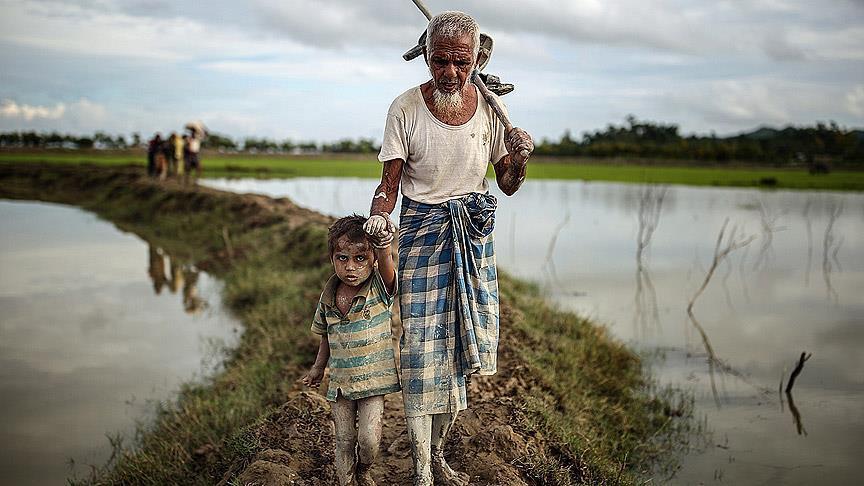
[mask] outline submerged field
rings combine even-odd
[[[161,183],[143,176],[141,168],[29,164],[6,164],[0,172],[0,198],[53,201],[79,206],[178,255],[183,255],[225,283],[223,301],[244,324],[246,332],[225,363],[224,371],[207,382],[184,387],[175,402],[162,405],[152,423],[143,424],[130,445],[119,445],[112,462],[96,469],[92,477],[75,480],[84,484],[272,484],[287,483],[317,485],[332,484],[332,442],[327,405],[319,395],[303,391],[296,382],[314,357],[316,344],[309,330],[309,316],[329,271],[324,238],[329,219],[285,200],[235,194],[168,181]],[[534,287],[505,276],[501,279],[502,335],[498,376],[473,379],[469,394],[470,410],[461,414],[448,448],[451,462],[473,475],[472,484],[638,484],[682,442],[690,422],[691,401],[653,390],[638,357],[590,321],[550,308]],[[383,484],[405,484],[409,481],[410,462],[398,395],[388,396],[382,456],[373,474]]]
[[[581,160],[539,159],[529,162],[528,177],[534,179],[572,179],[640,183],[657,183],[745,187],[749,186],[796,189],[864,190],[864,171],[837,171],[821,175],[811,175],[803,168],[792,169],[772,168],[681,166],[643,165],[621,161],[605,163]],[[307,177],[328,176],[374,178],[380,177],[380,165],[374,156],[324,154],[319,156],[291,156],[230,154],[204,154],[202,158],[204,170],[209,174],[267,177]],[[135,152],[72,151],[41,151],[37,152],[0,152],[0,163],[25,162],[44,162],[62,164],[78,164],[87,163],[112,166],[135,164],[145,165],[145,154]]]

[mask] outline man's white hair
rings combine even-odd
[[[445,11],[434,16],[429,22],[426,32],[426,46],[427,60],[432,51],[432,42],[433,38],[444,39],[451,39],[459,37],[466,34],[472,38],[473,44],[472,50],[475,63],[478,56],[480,44],[480,31],[477,22],[470,16],[464,12],[456,11]]]

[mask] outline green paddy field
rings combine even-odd
[[[538,159],[529,162],[528,177],[534,179],[571,179],[633,183],[656,183],[709,186],[758,187],[790,189],[818,189],[856,191],[864,190],[864,171],[836,171],[823,175],[810,175],[805,168],[767,168],[711,166],[660,165],[629,164],[625,161],[603,162],[574,159]],[[319,156],[259,155],[239,154],[205,154],[201,157],[205,175],[271,177],[347,177],[380,178],[380,165],[374,156],[324,154]],[[46,162],[62,164],[90,164],[116,166],[145,163],[145,154],[131,152],[82,151],[33,151],[29,152],[0,152],[0,163],[19,162]]]

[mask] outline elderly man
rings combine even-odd
[[[477,63],[480,29],[471,17],[461,12],[444,12],[432,18],[428,25],[425,55],[432,79],[399,95],[389,108],[379,160],[383,162],[382,180],[372,200],[371,215],[364,229],[373,236],[392,224],[388,216],[394,209],[400,182],[403,198],[400,216],[399,257],[399,287],[403,334],[401,344],[401,374],[408,431],[414,457],[415,485],[444,484],[468,485],[468,475],[454,472],[444,461],[443,444],[458,411],[467,408],[466,376],[475,373],[488,376],[496,372],[499,316],[497,278],[492,235],[496,198],[489,194],[485,175],[489,163],[493,164],[498,185],[508,196],[516,192],[524,179],[527,159],[534,147],[531,137],[519,127],[508,132],[468,78]]]

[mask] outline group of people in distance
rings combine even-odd
[[[163,180],[170,176],[188,178],[193,172],[196,179],[200,176],[201,168],[199,156],[201,144],[207,133],[201,124],[191,123],[186,125],[186,132],[182,136],[178,136],[176,132],[172,132],[167,139],[163,139],[158,131],[148,143],[148,154],[147,172],[150,177],[157,177]]]

